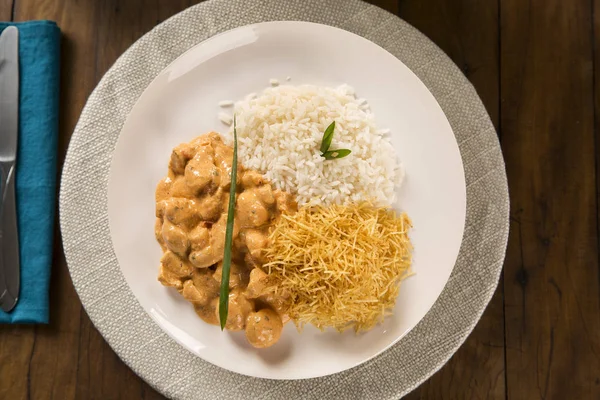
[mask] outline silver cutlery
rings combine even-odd
[[[0,186],[0,307],[6,312],[11,311],[17,303],[19,294],[20,280],[19,246],[16,207],[15,190],[16,159],[17,147],[19,102],[19,88],[18,29],[12,26],[6,28],[0,36],[0,171],[1,175]]]

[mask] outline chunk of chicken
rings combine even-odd
[[[259,297],[266,293],[264,292],[268,286],[268,275],[263,271],[259,268],[254,268],[250,273],[249,278],[249,282],[246,291],[246,296],[249,298],[254,299]]]
[[[217,298],[211,301],[208,305],[195,304],[194,309],[196,313],[201,319],[207,323],[214,325],[219,325],[219,319],[218,314],[216,310],[218,306],[219,299]]]
[[[218,283],[212,278],[210,270],[195,270],[192,274],[192,279],[184,282],[183,287],[182,294],[185,299],[195,304],[208,305],[212,299],[218,296],[219,288]]]
[[[298,206],[292,195],[286,192],[277,189],[273,192],[276,200],[277,206],[278,211],[284,213],[289,214],[293,214],[297,212]]]
[[[248,189],[238,196],[236,208],[242,228],[253,228],[265,225],[270,219],[270,213],[260,199],[256,190],[257,189]]]
[[[161,259],[161,263],[163,267],[173,274],[179,278],[189,278],[191,275],[194,268],[186,259],[180,257],[176,254],[171,251],[166,251]]]
[[[212,266],[221,260],[222,260],[223,256],[224,247],[219,247],[210,245],[204,248],[190,253],[189,258],[190,262],[197,268],[208,268]]]
[[[269,309],[263,309],[256,312],[250,313],[247,318],[245,332],[247,338],[250,344],[256,348],[264,348],[269,347],[276,343],[281,336],[283,325],[281,317],[275,312]]]
[[[190,241],[191,246],[191,250],[194,251],[200,250],[206,247],[210,244],[210,231],[207,227],[202,224],[198,224],[195,228],[191,230],[188,236]]]
[[[192,264],[198,268],[206,268],[211,266],[222,260],[224,251],[224,247],[227,219],[227,214],[222,214],[218,221],[214,224],[213,224],[209,234],[210,236],[209,245],[201,249],[197,250],[191,252],[189,258]],[[234,239],[239,233],[239,225],[235,219],[234,221],[233,236]]]
[[[244,237],[247,248],[250,255],[259,263],[264,262],[264,251],[268,245],[268,238],[265,232],[259,230],[253,229],[248,229],[244,231]]]
[[[190,244],[188,237],[185,231],[178,227],[174,225],[168,220],[165,219],[164,223],[162,225],[162,237],[167,248],[173,252],[183,257],[185,257],[189,248]]]
[[[223,210],[224,197],[224,193],[220,187],[214,194],[210,195],[203,196],[198,202],[197,208],[201,218],[204,221],[209,221],[213,222],[217,221],[220,217]]]
[[[220,287],[219,283],[214,280],[212,271],[208,269],[195,269],[192,275],[192,280],[195,286],[201,290],[205,290],[208,296],[212,298],[219,296],[219,291]]]
[[[170,193],[171,197],[178,197],[190,199],[195,199],[195,192],[187,186],[185,178],[182,176],[175,176],[172,181],[170,189]]]
[[[249,270],[251,270],[251,271],[255,268],[260,268],[262,265],[262,263],[258,262],[255,258],[250,255],[250,253],[245,253],[244,257],[244,261]]]
[[[216,141],[217,141],[221,142],[221,138],[219,134],[215,132],[212,131],[205,134],[197,137],[193,139],[190,143],[192,145],[196,148],[198,148],[204,145],[211,145]]]
[[[167,177],[163,179],[157,184],[157,187],[155,193],[155,200],[157,203],[166,200],[171,197],[172,197],[171,193],[170,193],[173,181],[170,177]]]
[[[167,250],[167,248],[164,242],[162,234],[162,228],[163,222],[161,218],[156,218],[155,225],[155,237],[157,241],[160,245],[163,252]]]
[[[276,293],[272,292],[264,294],[256,299],[263,303],[281,315],[285,315],[288,311],[291,299],[289,293],[280,291]]]
[[[190,143],[185,143],[179,145],[173,149],[169,166],[172,171],[176,174],[183,174],[187,163],[194,155],[196,150],[194,145]]]
[[[232,289],[237,287],[241,287],[245,286],[248,282],[249,278],[249,274],[247,268],[236,263],[231,262],[230,267],[230,271],[229,288]],[[217,264],[217,267],[213,275],[213,279],[220,284],[222,277],[222,269],[223,265],[222,261]]]
[[[233,150],[230,146],[226,146],[221,142],[219,143],[215,143],[215,158],[214,162],[221,172],[220,181],[220,186],[224,188],[228,188],[231,182],[231,176],[233,156]],[[238,163],[238,176],[241,175],[241,163]]]
[[[164,285],[162,286],[168,286],[173,287],[178,290],[181,290],[183,287],[183,281],[176,275],[167,269],[162,263],[158,271],[158,281]]]
[[[240,289],[234,289],[229,295],[229,299],[228,314],[225,328],[232,331],[238,331],[243,330],[246,324],[246,319],[249,314],[254,311],[254,302],[246,298]],[[219,311],[219,307],[217,306],[215,311],[218,319]],[[216,299],[217,303],[218,299]]]
[[[165,267],[162,263],[159,268],[158,280],[163,286],[173,287],[178,290],[182,290],[183,284],[182,279],[167,269]]]
[[[258,199],[267,207],[271,207],[275,204],[276,200],[274,196],[274,193],[272,189],[270,184],[266,184],[261,186],[260,186],[255,189],[257,194]]]
[[[260,186],[264,184],[265,180],[262,174],[261,174],[256,171],[251,170],[247,171],[242,175],[241,182],[244,188],[251,188]]]
[[[171,198],[157,203],[157,207],[156,216],[160,218],[164,216],[167,220],[176,225],[188,229],[194,227],[200,220],[200,213],[199,213],[196,201],[185,198]]]
[[[185,168],[185,181],[188,187],[193,190],[196,194],[207,191],[218,186],[220,181],[220,172],[214,163],[214,150],[210,145],[206,144],[199,147],[197,152],[193,158],[188,162]]]

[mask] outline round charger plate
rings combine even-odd
[[[111,237],[119,265],[130,289],[145,310],[165,332],[193,353],[218,366],[250,376],[275,379],[293,379],[312,378],[340,372],[365,362],[394,344],[421,320],[440,295],[455,264],[463,234],[466,206],[466,194],[462,160],[453,132],[443,112],[423,83],[396,57],[362,37],[334,27],[312,23],[285,21],[249,25],[217,35],[191,49],[162,71],[143,93],[127,118],[113,154],[108,187],[108,212]],[[287,324],[280,341],[272,348],[257,350],[248,343],[243,332],[221,332],[218,327],[207,324],[197,317],[192,306],[172,288],[163,287],[157,280],[157,265],[163,253],[154,236],[155,215],[154,187],[165,175],[171,151],[178,143],[188,142],[200,133],[229,129],[217,117],[220,99],[241,99],[249,93],[260,92],[273,76],[284,81],[289,74],[294,84],[315,83],[333,87],[346,83],[351,84],[359,96],[367,99],[381,127],[391,128],[391,141],[407,173],[402,186],[397,193],[397,208],[411,216],[414,227],[411,232],[414,275],[403,282],[393,315],[367,333],[357,335],[351,330],[341,334],[333,330],[322,332],[310,325],[300,334],[292,324]]]
[[[131,47],[113,66],[90,97],[73,136],[63,171],[60,206],[64,248],[72,278],[83,304],[95,325],[120,357],[138,374],[163,394],[175,398],[397,398],[416,387],[444,364],[473,329],[496,288],[504,256],[508,231],[508,194],[503,160],[493,126],[474,89],[454,64],[434,45],[421,34],[396,17],[380,9],[355,0],[338,0],[327,2],[315,0],[295,0],[283,2],[264,0],[222,1],[212,0],[191,8],[161,24]],[[450,123],[460,150],[466,183],[467,205],[464,235],[455,267],[442,293],[426,316],[401,340],[386,351],[365,364],[328,377],[291,381],[277,381],[247,377],[224,370],[202,360],[180,346],[153,321],[138,302],[122,274],[110,237],[108,207],[108,182],[110,165],[118,138],[126,120],[142,93],[160,72],[189,49],[215,34],[245,25],[278,20],[308,21],[335,26],[363,36],[387,50],[414,72],[434,96]],[[154,273],[155,263],[147,267]]]

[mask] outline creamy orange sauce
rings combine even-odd
[[[156,214],[155,235],[164,252],[161,259],[158,279],[163,285],[175,288],[193,305],[198,316],[208,323],[218,325],[219,290],[223,257],[233,153],[233,149],[225,144],[217,133],[211,132],[175,148],[172,153],[167,176],[156,187]],[[259,172],[245,169],[238,164],[232,258],[230,277],[229,309],[226,329],[237,331],[245,330],[248,341],[257,348],[270,347],[280,338],[283,324],[288,319],[285,313],[287,297],[267,292],[267,274],[260,268],[264,262],[264,250],[268,244],[269,229],[282,213],[294,213],[298,207],[292,196],[274,188]]]

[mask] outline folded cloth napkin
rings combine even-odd
[[[15,308],[9,313],[0,312],[0,323],[48,323],[49,315],[49,283],[52,260],[56,191],[58,124],[59,94],[60,30],[53,21],[33,21],[18,23],[0,23],[0,33],[8,26],[13,25],[19,29],[19,56],[20,70],[19,129],[16,178],[16,193],[20,249],[20,266],[21,276],[19,300]]]

